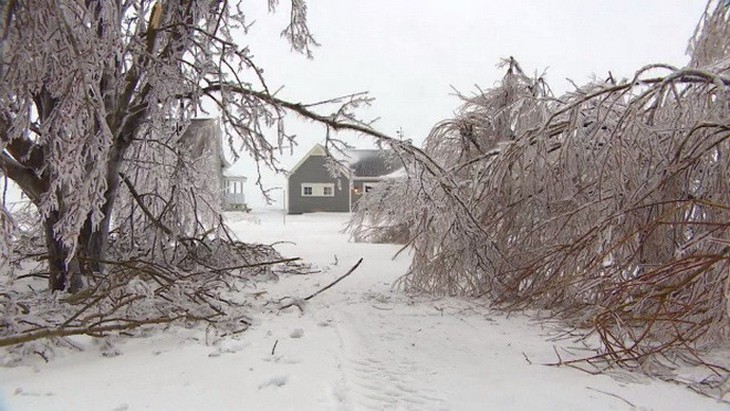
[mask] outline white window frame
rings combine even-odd
[[[301,197],[335,197],[335,183],[301,183]],[[307,194],[306,191],[307,187],[311,189],[311,194]],[[330,193],[325,195],[325,188],[329,188]]]

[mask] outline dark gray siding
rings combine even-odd
[[[325,157],[321,156],[310,156],[290,175],[288,180],[289,214],[296,214],[312,212],[349,212],[349,181],[344,175],[334,179],[328,171],[325,165]],[[301,192],[301,183],[334,183],[335,187],[334,193],[334,197],[302,197]]]

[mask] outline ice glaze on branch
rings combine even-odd
[[[129,191],[133,187],[138,197],[148,199],[167,197],[157,210],[171,228],[152,235],[179,235],[187,229],[197,230],[203,211],[190,208],[215,203],[171,187],[170,168],[183,157],[147,142],[162,140],[167,147],[177,147],[180,130],[203,109],[204,92],[201,85],[225,81],[234,76],[242,90],[255,82],[268,91],[260,69],[254,65],[249,49],[233,40],[235,28],[248,29],[242,1],[164,0],[142,0],[122,1],[25,0],[12,2],[4,17],[0,96],[0,163],[4,174],[19,184],[37,206],[44,224],[52,263],[50,285],[53,290],[68,287],[67,278],[81,270],[87,274],[103,268],[95,264],[82,264],[75,259],[104,261],[113,213],[116,221],[160,228]],[[263,94],[229,94],[223,89],[216,96],[226,128],[229,122],[238,133],[227,133],[230,139],[237,138],[256,160],[275,167],[274,145],[262,130],[280,117],[278,101],[262,99]],[[294,49],[310,56],[315,41],[306,25],[307,10],[304,0],[291,1],[290,21],[284,35]],[[196,164],[178,164],[174,185],[185,186],[185,179],[194,177]],[[143,205],[151,211],[158,206],[151,200]],[[120,171],[129,176],[124,186],[119,178]],[[146,167],[158,159],[161,167]],[[187,220],[191,214],[197,222]]]

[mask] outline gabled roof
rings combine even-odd
[[[310,157],[315,156],[326,156],[326,151],[321,144],[315,144],[306,155],[304,155],[296,165],[289,170],[288,174],[290,175],[294,173],[298,168],[302,166],[305,161]]]
[[[289,170],[288,175],[292,175],[298,168],[302,166],[307,159],[313,156],[323,157],[327,156],[327,152],[325,148],[321,144],[317,143],[310,150],[307,154],[303,156],[297,164]],[[343,167],[339,167],[341,172],[346,176],[350,173]]]

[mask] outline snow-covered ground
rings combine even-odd
[[[296,307],[279,312],[274,307],[253,313],[257,324],[243,334],[210,343],[203,330],[172,329],[143,338],[117,340],[111,350],[86,337],[74,339],[85,351],[64,351],[49,363],[34,359],[19,366],[0,369],[0,410],[236,410],[319,410],[402,409],[406,410],[601,409],[728,409],[727,405],[696,394],[680,386],[626,373],[595,376],[571,368],[540,365],[556,361],[556,350],[563,356],[585,353],[571,340],[554,340],[556,328],[521,316],[497,314],[477,302],[450,298],[414,297],[392,290],[392,285],[408,266],[408,254],[392,258],[399,246],[351,243],[341,231],[348,216],[343,214],[321,214],[290,216],[272,212],[249,215],[229,214],[232,227],[242,240],[269,243],[284,241],[276,246],[284,256],[298,256],[315,265],[321,273],[282,277],[278,282],[259,283],[248,291],[262,302],[288,296],[305,297],[346,272],[362,257],[364,262],[352,275],[307,303],[302,314]]]

